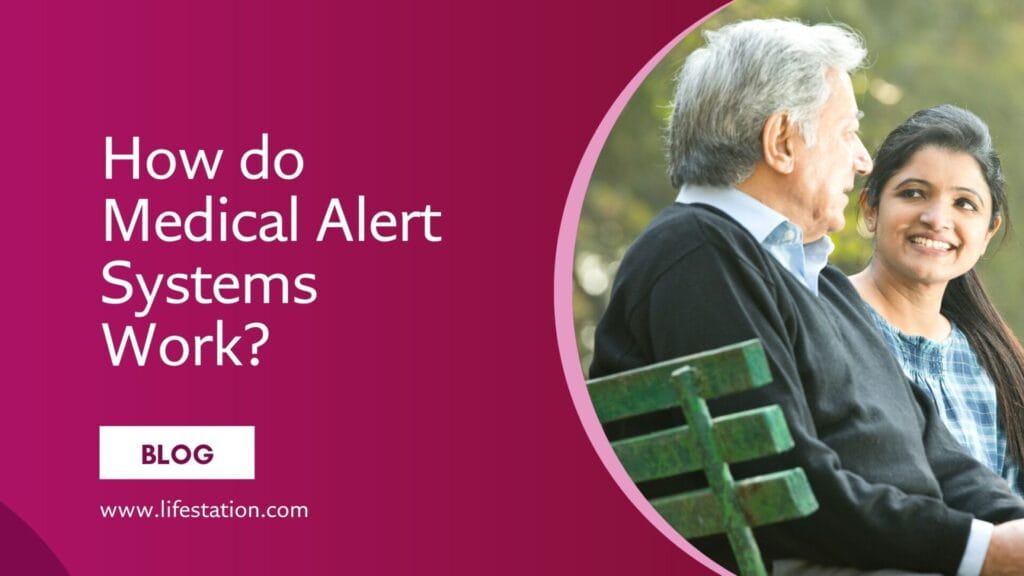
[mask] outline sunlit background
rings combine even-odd
[[[728,6],[687,37],[653,71],[620,116],[597,163],[582,210],[574,268],[574,314],[580,358],[586,371],[590,367],[595,327],[606,306],[617,266],[627,248],[660,209],[673,201],[677,192],[670,186],[665,159],[664,136],[674,76],[687,55],[703,43],[700,32],[747,18],[795,18],[807,23],[844,22],[863,34],[869,51],[868,67],[855,75],[853,85],[863,112],[862,138],[872,154],[889,131],[918,109],[949,102],[973,111],[988,123],[1005,169],[1012,221],[1024,222],[1024,114],[1024,1],[929,2],[925,1],[799,2],[790,0],[740,1]],[[1017,263],[1023,251],[1017,234],[994,240],[980,266],[985,283],[1005,318],[1018,334],[1024,333],[1024,308],[1020,301],[1024,266]],[[838,244],[831,261],[849,274],[863,268],[871,253],[870,241],[857,235],[856,190],[849,204],[846,229],[832,237]]]

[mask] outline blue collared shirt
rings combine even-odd
[[[791,273],[814,294],[818,296],[818,279],[835,245],[828,236],[804,245],[801,230],[776,211],[747,194],[730,187],[716,187],[684,185],[677,196],[677,202],[704,204],[725,212],[747,230]],[[962,560],[958,568],[957,576],[978,576],[984,563],[994,526],[990,523],[974,518]]]
[[[803,244],[803,232],[781,214],[747,194],[733,188],[727,188],[684,185],[677,196],[677,202],[704,204],[718,209],[728,214],[747,230],[791,273],[814,294],[818,295],[818,281],[821,270],[827,265],[828,257],[834,249],[834,245],[828,236],[807,244]]]

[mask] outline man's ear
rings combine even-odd
[[[794,153],[794,139],[798,133],[796,126],[787,112],[776,112],[769,116],[765,123],[762,133],[762,152],[765,163],[774,170],[783,174],[790,174],[794,169],[795,164]]]

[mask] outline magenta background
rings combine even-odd
[[[596,455],[575,412],[559,359],[552,301],[552,276],[560,219],[578,163],[600,120],[639,68],[678,33],[721,3],[645,0],[607,9],[575,0],[552,7],[538,1],[492,6],[472,2],[398,3],[345,7],[331,3],[274,2],[215,6],[199,3],[10,6],[1,37],[5,59],[4,225],[6,335],[0,419],[0,499],[34,527],[73,574],[532,574],[709,573],[652,527],[622,493]],[[231,325],[263,320],[272,330],[258,367],[110,368],[99,323],[129,321],[130,308],[102,305],[102,265],[118,258],[130,259],[139,273],[190,271],[198,264],[209,272],[316,272],[319,300],[310,306],[162,306],[148,318],[169,329],[200,332],[220,317]],[[97,480],[98,425],[256,425],[256,481],[133,482]],[[156,208],[198,209],[206,193],[229,196],[232,207],[284,209],[288,194],[299,194],[306,238],[298,244],[124,245],[103,243],[103,198],[148,195]],[[328,197],[338,196],[351,211],[359,194],[377,208],[416,210],[428,203],[445,214],[435,228],[445,242],[379,245],[310,241]],[[226,149],[215,182],[103,180],[103,138],[107,134],[126,144],[138,134],[144,147]],[[305,520],[101,520],[98,504],[155,504],[170,497],[196,503],[307,504],[312,517]],[[247,183],[237,173],[237,157],[267,131],[273,148],[299,148],[306,160],[305,173],[295,182]]]

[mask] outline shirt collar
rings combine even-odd
[[[787,220],[784,216],[747,194],[731,187],[717,187],[690,185],[683,185],[675,201],[682,203],[696,203],[708,205],[718,209],[728,214],[752,234],[759,243],[763,243],[776,228]]]
[[[683,185],[675,201],[681,203],[695,203],[704,204],[725,212],[747,230],[762,245],[781,225],[787,224],[795,230],[800,231],[781,214],[753,197],[732,187],[724,187],[693,185]],[[817,257],[827,258],[834,249],[834,244],[827,235],[816,241],[804,245],[805,249]]]

